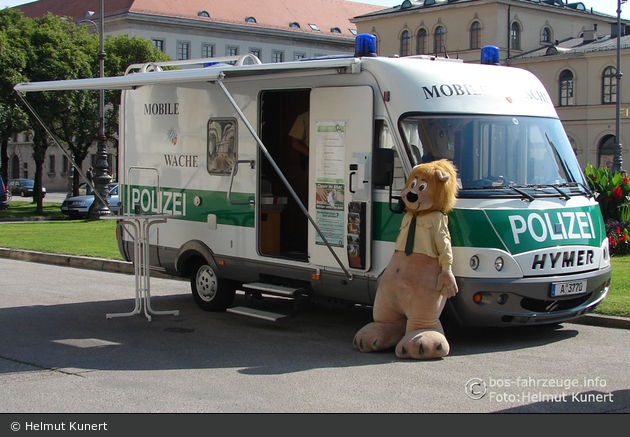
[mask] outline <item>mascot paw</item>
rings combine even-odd
[[[444,296],[448,298],[452,297],[456,295],[458,291],[458,287],[455,278],[451,272],[443,272],[438,275],[437,290]]]
[[[424,330],[414,331],[407,334],[396,346],[396,355],[400,358],[425,359],[433,359],[443,357],[449,354],[450,347],[444,335],[436,331]]]
[[[394,347],[404,335],[405,331],[404,325],[400,325],[394,324],[373,322],[363,327],[355,336],[353,342],[354,347],[362,352],[368,352],[384,350]]]

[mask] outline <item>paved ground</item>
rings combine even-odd
[[[557,325],[514,329],[447,330],[452,352],[446,359],[424,362],[397,359],[393,353],[361,354],[352,347],[352,336],[372,318],[369,307],[339,308],[308,304],[297,318],[285,324],[275,324],[225,313],[204,313],[194,304],[187,282],[153,277],[151,284],[154,310],[180,310],[179,316],[157,316],[150,322],[142,315],[107,320],[104,315],[132,310],[134,277],[130,275],[0,258],[0,278],[3,298],[0,302],[0,413],[146,413],[217,413],[415,413],[556,412],[592,413],[597,412],[630,412],[630,383],[627,377],[628,331],[569,323]],[[263,309],[279,310],[285,303],[272,299],[263,301]]]

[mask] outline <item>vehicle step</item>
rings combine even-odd
[[[264,320],[275,322],[286,320],[292,318],[292,315],[280,314],[248,307],[239,306],[237,307],[228,308],[226,311],[232,313],[240,315],[247,316]]]
[[[277,285],[269,284],[258,282],[248,283],[243,284],[243,287],[249,289],[256,290],[261,292],[267,294],[286,297],[295,297],[300,288],[296,288]]]

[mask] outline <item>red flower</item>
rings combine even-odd
[[[619,241],[622,242],[626,242],[627,240],[627,234],[625,234],[619,238]]]
[[[614,247],[616,247],[617,243],[615,239],[613,237],[609,236],[608,238],[609,240],[609,244]]]
[[[622,178],[623,183],[627,185],[628,184],[630,183],[629,179],[626,177],[627,178]]]
[[[612,195],[615,200],[620,200],[623,196],[623,192],[621,188],[622,187],[617,187],[612,190]]]
[[[595,176],[590,176],[590,178],[592,181],[596,181],[597,179],[597,177]]]

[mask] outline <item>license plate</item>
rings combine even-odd
[[[552,283],[551,292],[551,296],[553,297],[585,293],[587,290],[587,283],[586,279],[581,281],[561,282],[556,283]]]

